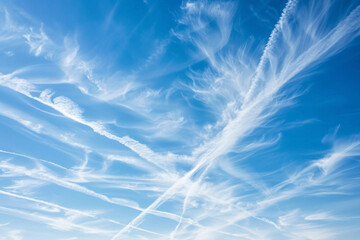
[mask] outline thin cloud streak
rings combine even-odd
[[[279,73],[275,72],[271,73],[270,80],[258,89],[259,74],[265,76],[269,70],[274,70],[268,64],[276,56],[269,54],[278,39],[278,35],[283,31],[287,34],[288,28],[287,19],[294,10],[296,6],[296,1],[289,1],[284,9],[281,17],[270,37],[259,64],[253,82],[237,115],[231,120],[227,124],[219,134],[212,140],[203,146],[196,165],[165,192],[144,211],[135,218],[124,228],[115,235],[112,239],[117,239],[132,227],[140,223],[149,210],[154,209],[158,207],[167,200],[194,175],[197,171],[211,163],[221,156],[230,151],[237,141],[251,132],[267,118],[272,115],[282,107],[282,103],[269,108],[268,102],[276,98],[276,96],[282,87],[306,67],[315,62],[321,57],[328,57],[340,50],[330,48],[336,46],[338,42],[346,40],[351,41],[354,35],[349,36],[360,28],[354,26],[354,21],[358,22],[360,18],[355,16],[359,15],[360,6],[354,10],[330,32],[327,40],[326,48],[319,48],[320,43],[316,43],[298,57],[293,60],[291,54],[289,59],[293,66],[290,64]],[[352,21],[351,25],[345,23]],[[285,34],[281,37],[288,37]],[[265,68],[269,69],[265,73]],[[285,103],[286,99],[281,101]],[[253,93],[258,90],[258,93]]]
[[[357,212],[353,211],[360,187],[356,173],[359,169],[360,145],[355,120],[343,115],[357,108],[352,77],[357,71],[347,66],[342,69],[331,66],[352,58],[350,52],[343,53],[344,60],[334,57],[348,48],[356,49],[360,32],[360,4],[344,4],[340,1],[317,2],[290,0],[283,4],[254,2],[250,7],[251,16],[246,12],[248,3],[229,1],[184,1],[180,3],[166,5],[170,18],[161,10],[164,4],[156,1],[135,9],[132,5],[118,0],[109,8],[99,7],[91,18],[79,8],[75,11],[84,22],[74,18],[73,27],[65,26],[69,18],[64,15],[64,22],[55,27],[51,16],[44,17],[42,24],[9,4],[0,4],[0,11],[5,14],[0,20],[0,53],[0,60],[10,61],[0,71],[0,89],[4,94],[0,104],[0,128],[4,133],[0,151],[3,159],[0,163],[1,177],[5,180],[0,191],[1,197],[18,200],[0,207],[0,211],[6,215],[47,226],[46,234],[65,232],[60,238],[85,236],[118,239],[238,239],[325,239],[348,238],[359,231],[354,228],[358,220]],[[6,221],[5,236],[16,239],[27,233],[26,229],[16,232],[18,222]],[[54,198],[56,203],[44,201],[59,187],[70,194]],[[114,22],[119,13],[128,26],[136,25],[136,29],[129,31]],[[329,85],[323,88],[324,81],[317,81],[313,88],[307,88],[316,71]],[[270,26],[271,20],[257,14],[272,14],[279,10],[279,19]],[[100,28],[83,25],[100,20]],[[103,51],[96,52],[88,46],[95,44]],[[78,210],[79,203],[85,208],[98,210]],[[341,78],[343,83],[335,83],[335,78]],[[314,201],[314,205],[306,205],[306,201]],[[331,103],[322,102],[331,97]],[[81,0],[77,6],[85,6]],[[88,4],[89,10],[96,5]]]

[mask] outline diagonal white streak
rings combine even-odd
[[[62,187],[75,191],[97,198],[109,203],[130,208],[139,211],[144,211],[144,209],[139,207],[137,203],[124,199],[119,199],[109,198],[108,196],[104,195],[72,182],[66,181],[59,178],[53,175],[43,171],[37,171],[29,170],[25,168],[14,165],[5,164],[5,163],[0,164],[0,168],[13,171],[15,174],[23,175],[37,179],[49,182]],[[150,214],[166,218],[173,220],[177,222],[182,218],[175,214],[167,212],[159,211],[155,209],[150,211]],[[194,221],[190,219],[186,218],[187,219],[183,219],[188,223],[193,223]]]
[[[255,94],[255,89],[262,74],[263,74],[263,70],[267,61],[269,61],[269,55],[272,50],[280,32],[281,32],[282,25],[286,22],[288,17],[297,5],[297,0],[289,0],[284,8],[279,20],[272,31],[269,38],[262,55],[260,59],[260,61],[255,71],[255,75],[253,79],[252,80],[250,88],[245,97],[243,106],[244,105],[245,106],[251,101]]]
[[[42,200],[37,199],[13,193],[1,190],[0,189],[0,194],[2,194],[8,196],[26,200],[33,202],[40,203],[45,205],[63,210],[67,212],[70,212],[86,216],[90,217],[94,217],[94,214],[89,213],[82,211],[74,209],[67,208],[59,205]]]
[[[109,139],[116,141],[130,149],[141,157],[165,172],[170,174],[169,167],[169,160],[172,159],[177,160],[186,158],[186,156],[180,156],[170,153],[165,156],[154,152],[147,146],[127,136],[119,137],[107,131],[103,125],[99,123],[85,120],[81,115],[81,110],[77,109],[77,106],[70,100],[64,97],[58,97],[51,101],[52,94],[47,90],[43,91],[40,97],[34,97],[29,93],[34,90],[34,86],[26,82],[26,80],[16,78],[12,78],[14,73],[13,74],[3,75],[0,72],[0,84],[16,91],[28,97],[52,108],[59,112],[64,116],[74,121],[91,128],[95,132]]]
[[[253,130],[268,117],[278,110],[276,106],[272,108],[268,105],[274,98],[279,91],[289,80],[306,67],[317,60],[326,53],[330,55],[336,52],[331,53],[331,48],[344,38],[359,28],[354,24],[358,23],[359,7],[352,11],[348,17],[337,25],[335,29],[329,33],[327,42],[329,43],[314,52],[310,52],[315,46],[304,52],[299,58],[294,60],[294,68],[286,69],[277,76],[273,78],[258,92],[254,91],[264,71],[265,65],[271,56],[272,49],[279,35],[291,12],[295,9],[297,1],[289,0],[286,5],[279,20],[271,34],[253,78],[251,86],[240,111],[234,119],[230,121],[218,135],[211,141],[207,145],[207,151],[201,155],[195,167],[186,174],[174,184],[149,206],[129,223],[126,227],[119,231],[111,240],[118,239],[121,235],[129,230],[133,226],[139,224],[149,211],[157,208],[176,193],[178,189],[184,186],[193,176],[197,171],[211,163],[231,149],[240,138]],[[301,60],[306,56],[310,58],[306,62]],[[265,114],[266,107],[270,107],[270,111]]]
[[[61,206],[57,204],[38,199],[33,198],[17,194],[1,190],[0,189],[0,194],[1,194],[12,197],[22,199],[33,202],[38,203],[52,207],[63,210],[66,212],[74,213],[77,214],[89,217],[95,217],[97,216],[91,213],[75,209],[73,209]],[[140,228],[135,227],[134,229],[145,232],[150,233],[156,235],[163,236],[160,234],[155,232]],[[108,219],[103,219],[109,222],[115,223],[115,222],[114,220]],[[117,223],[116,221],[117,225],[121,223]]]
[[[228,152],[235,144],[238,138],[256,126],[252,125],[244,125],[247,127],[239,128],[240,123],[245,122],[256,123],[259,116],[264,108],[261,104],[263,99],[260,98],[255,100],[252,104],[245,104],[246,108],[243,108],[235,119],[229,122],[220,134],[210,143],[207,151],[203,154],[201,156],[196,166],[174,184],[142,212],[136,217],[125,227],[116,234],[112,239],[113,240],[117,239],[124,233],[134,226],[140,223],[144,216],[149,213],[149,211],[158,207],[165,201],[175,194],[177,189],[181,187],[201,168],[212,162],[220,156]],[[262,59],[266,57],[267,53],[276,39],[276,35],[279,30],[277,26],[287,19],[288,13],[295,5],[295,1],[290,0],[287,4],[279,21],[275,28],[277,30],[273,32],[269,39],[269,41],[263,55]],[[261,60],[257,71],[261,71],[264,60]]]
[[[0,149],[0,153],[10,154],[11,155],[18,156],[30,159],[36,161],[41,161],[50,165],[52,165],[65,170],[70,170],[58,164],[45,160],[36,158],[26,155],[18,153],[12,152],[7,151],[3,150]]]
[[[138,226],[146,215],[150,214],[163,217],[177,221],[177,225],[170,237],[174,239],[182,222],[202,228],[197,219],[188,219],[184,218],[188,202],[194,189],[203,181],[203,177],[215,161],[232,150],[236,143],[246,137],[283,106],[282,101],[286,102],[288,98],[283,99],[280,91],[292,78],[312,64],[336,53],[345,42],[349,42],[359,35],[360,17],[360,6],[356,7],[346,18],[342,20],[331,30],[325,34],[316,32],[310,42],[303,43],[304,48],[299,47],[299,42],[295,41],[294,45],[289,46],[289,51],[285,53],[284,62],[279,64],[275,53],[279,38],[284,37],[285,45],[295,36],[288,36],[288,19],[294,12],[298,0],[289,0],[284,9],[268,40],[259,62],[251,77],[250,86],[240,107],[239,103],[230,119],[224,122],[225,126],[215,137],[204,144],[201,152],[194,153],[190,158],[197,160],[188,172],[179,178],[171,163],[185,157],[173,154],[164,155],[156,153],[147,146],[129,137],[119,137],[107,130],[103,124],[86,120],[75,104],[63,97],[52,98],[52,94],[42,94],[38,98],[29,93],[36,88],[20,79],[16,79],[11,75],[0,75],[0,85],[8,87],[60,112],[65,117],[90,128],[96,133],[121,144],[127,147],[170,177],[175,175],[178,180],[165,191],[153,202],[147,208],[143,209],[130,202],[118,201],[69,181],[65,181],[53,175],[39,171],[24,169],[22,174],[54,183],[72,190],[84,193],[110,203],[121,205],[138,210],[140,213],[118,232],[113,236],[113,240],[121,238],[123,234],[133,229],[139,229]],[[263,200],[257,202],[250,210],[231,205],[242,212],[230,219],[226,219],[226,224],[210,230],[208,232],[219,231],[229,225],[235,224],[237,220],[252,217],[280,228],[275,222],[256,216],[262,210],[276,203],[297,195],[302,188],[297,188],[289,190],[283,190],[290,183],[316,167],[322,170],[324,176],[332,171],[339,162],[347,153],[348,148],[342,152],[338,152],[312,165],[290,179],[281,183],[273,188],[268,190],[273,192]],[[188,183],[192,183],[185,193],[182,212],[181,216],[168,212],[164,212],[157,210],[164,202],[183,190]],[[37,160],[28,156],[0,150],[1,152]],[[0,194],[16,197],[13,193],[0,191]],[[32,201],[42,201],[17,195],[20,198]],[[299,48],[299,52],[292,52],[293,48]],[[350,146],[349,151],[354,147],[358,148],[358,141],[355,146]],[[54,163],[43,160],[39,160],[50,164]],[[317,30],[315,23],[315,27],[310,30]],[[1,166],[6,169],[9,165]],[[6,78],[14,81],[10,83]],[[11,170],[15,172],[23,170]]]

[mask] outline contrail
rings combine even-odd
[[[90,213],[84,212],[79,210],[67,208],[56,204],[41,200],[25,196],[20,195],[13,193],[0,190],[0,194],[6,195],[8,196],[26,200],[34,202],[39,203],[52,207],[57,208],[63,210],[67,212],[71,212],[86,216],[90,217],[94,217],[94,215]]]
[[[247,109],[243,109],[236,118],[236,119],[230,122],[218,136],[217,136],[209,147],[209,151],[204,153],[200,158],[196,166],[176,182],[166,191],[142,212],[136,217],[126,226],[115,235],[112,240],[118,239],[122,234],[126,232],[133,227],[140,223],[143,218],[147,214],[152,210],[160,206],[164,202],[169,199],[172,195],[176,193],[176,190],[184,185],[197,171],[208,163],[214,161],[218,157],[222,155],[228,151],[235,143],[238,138],[238,134],[244,133],[249,130],[252,126],[248,126],[247,128],[235,131],[232,130],[236,128],[237,124],[250,110],[254,110],[254,106],[255,108],[257,103],[249,105]],[[281,16],[272,33],[269,38],[268,43],[261,58],[260,62],[257,68],[257,72],[260,72],[264,63],[266,56],[271,49],[273,44],[276,40],[276,37],[281,29],[280,27],[287,18],[289,16],[289,12],[296,6],[297,1],[289,0],[286,5]],[[261,110],[255,111],[255,116],[260,114]],[[230,144],[223,144],[228,143]]]
[[[280,18],[275,27],[272,31],[269,38],[262,55],[260,59],[260,61],[255,71],[255,75],[252,81],[250,88],[245,97],[243,106],[246,106],[251,99],[254,95],[255,93],[255,89],[259,81],[265,65],[268,60],[269,54],[272,51],[274,44],[277,40],[278,36],[281,31],[283,25],[286,21],[288,17],[296,6],[297,4],[297,0],[289,0],[284,8]]]

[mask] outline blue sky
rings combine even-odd
[[[309,1],[305,0],[231,1],[209,1],[121,0],[115,1],[61,0],[4,0],[0,5],[0,240],[32,240],[43,239],[66,240],[90,239],[228,240],[290,240],[354,239],[360,235],[360,72],[359,67],[360,1]]]

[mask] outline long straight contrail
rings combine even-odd
[[[226,153],[234,145],[240,134],[245,133],[251,129],[251,125],[244,129],[235,131],[234,130],[243,117],[251,110],[255,110],[255,115],[251,116],[258,116],[262,112],[255,108],[257,106],[252,104],[241,111],[234,121],[232,121],[225,127],[223,131],[219,133],[208,149],[208,151],[203,154],[194,168],[189,171],[158,198],[126,226],[115,235],[111,240],[116,240],[124,233],[141,222],[144,216],[154,209],[160,206],[163,202],[167,200],[174,194],[175,194],[177,189],[181,187],[201,168],[210,162],[214,161],[218,157]],[[262,71],[262,65],[264,64],[265,58],[276,40],[276,36],[281,29],[280,26],[286,20],[289,15],[289,13],[296,5],[297,1],[289,0],[287,3],[279,20],[271,34],[256,72]]]
[[[349,76],[335,65],[338,61],[357,60],[352,51],[347,51],[329,64],[324,64],[325,75],[316,76],[324,79],[320,83],[321,99],[307,95],[302,109],[311,104],[310,115],[283,109],[296,107],[308,80],[307,76],[318,70],[318,66],[347,47],[355,50],[350,43],[360,36],[360,9],[359,0],[344,2],[335,0],[315,1],[286,0],[274,6],[260,4],[248,18],[237,8],[234,0],[183,0],[179,10],[182,18],[175,17],[176,25],[168,33],[169,46],[145,68],[135,66],[144,63],[141,59],[157,49],[162,43],[162,35],[147,24],[150,52],[141,50],[141,56],[129,49],[129,55],[138,57],[126,67],[120,60],[102,69],[110,55],[97,56],[92,65],[90,58],[95,51],[86,54],[87,62],[78,55],[80,48],[76,40],[54,38],[54,47],[41,43],[43,31],[24,30],[17,33],[22,36],[30,31],[26,42],[30,47],[31,57],[43,56],[39,66],[19,69],[5,75],[0,72],[0,91],[5,93],[0,99],[0,129],[4,128],[4,149],[0,153],[9,155],[0,163],[0,171],[13,185],[0,190],[0,198],[19,200],[18,210],[0,206],[2,213],[26,219],[67,231],[80,230],[82,234],[96,233],[90,226],[104,226],[103,239],[160,239],[164,240],[239,239],[299,238],[316,235],[323,239],[332,238],[327,232],[343,230],[341,226],[334,228],[328,220],[340,220],[337,209],[324,209],[315,214],[308,215],[312,210],[303,204],[293,205],[294,198],[346,194],[360,186],[353,178],[358,167],[352,159],[360,156],[359,136],[348,141],[337,140],[336,131],[320,146],[315,145],[316,151],[325,151],[325,144],[334,143],[332,151],[320,159],[308,155],[301,162],[288,155],[288,145],[294,145],[302,153],[314,150],[314,145],[305,144],[295,136],[301,127],[316,120],[323,121],[333,120],[331,114],[311,114],[328,97],[328,86],[324,82],[356,91],[353,79],[343,82]],[[104,208],[97,210],[71,208],[72,198],[68,202],[69,206],[44,201],[40,198],[55,186],[71,194],[81,194],[90,206],[100,201]],[[27,196],[6,189],[19,189],[29,184],[28,178],[51,184],[37,192],[38,197]],[[163,79],[154,80],[159,68],[177,68],[182,67],[180,78],[163,85]],[[26,137],[14,147],[22,147],[20,143],[29,143],[25,150],[36,151],[34,157],[12,152],[13,142],[5,139],[13,133],[15,139]],[[265,21],[266,34],[244,36],[258,23],[247,19]],[[38,151],[48,156],[71,156],[65,162],[37,159]],[[349,95],[349,110],[354,110],[353,97]],[[155,219],[171,223],[156,227]],[[115,18],[116,3],[108,19]],[[22,206],[31,207],[31,212],[21,210]],[[133,45],[139,45],[134,34]],[[147,83],[142,77],[156,81]],[[244,22],[250,24],[239,30]],[[145,113],[143,104],[150,107]],[[47,59],[47,50],[53,57]],[[97,66],[102,57],[105,62]],[[130,108],[129,112],[118,105]],[[63,40],[64,46],[56,46]],[[354,130],[351,124],[345,128]],[[279,131],[278,138],[272,138]],[[79,167],[78,158],[83,161]],[[342,93],[338,96],[347,99]]]
[[[255,93],[255,89],[260,79],[261,75],[263,72],[265,65],[268,60],[269,54],[272,50],[275,42],[277,41],[279,33],[281,32],[281,29],[284,23],[293,10],[297,4],[297,0],[289,0],[284,8],[280,18],[275,27],[272,31],[269,38],[262,55],[260,59],[260,61],[255,71],[255,75],[253,79],[252,80],[250,88],[245,97],[243,106],[247,106],[245,105],[251,100]]]
[[[74,209],[64,207],[57,204],[51,203],[46,201],[33,198],[13,193],[0,190],[0,194],[2,194],[8,196],[26,200],[34,202],[39,203],[52,207],[63,210],[67,212],[70,212],[86,216],[90,217],[94,217],[94,215],[90,213]]]

